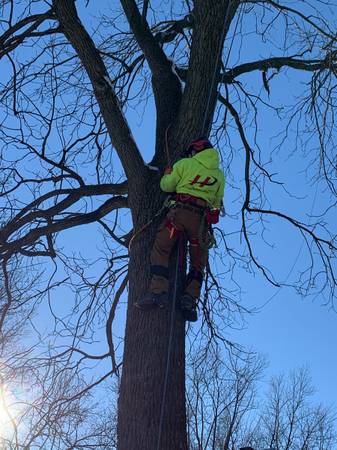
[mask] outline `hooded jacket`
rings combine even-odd
[[[208,148],[198,153],[190,158],[183,158],[174,164],[172,173],[165,175],[161,178],[160,185],[161,189],[165,192],[174,192],[184,194],[188,194],[202,199],[208,202],[212,208],[220,208],[224,193],[224,189],[225,181],[223,172],[219,167],[219,155],[217,150],[213,148]]]

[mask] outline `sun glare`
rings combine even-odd
[[[5,383],[0,386],[0,437],[7,437],[13,433],[13,428],[15,423],[15,419],[17,415],[17,412],[15,406],[15,400],[12,394]]]

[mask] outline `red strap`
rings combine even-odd
[[[175,235],[177,235],[181,234],[181,230],[177,229],[173,223],[169,220],[167,220],[165,226],[169,232],[169,236],[171,240]]]
[[[196,246],[200,246],[200,242],[199,238],[191,238],[189,241],[191,245]]]

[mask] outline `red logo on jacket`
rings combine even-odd
[[[213,177],[206,177],[203,181],[199,181],[199,180],[201,177],[202,176],[198,175],[190,182],[190,185],[194,185],[196,184],[200,185],[200,187],[208,186],[212,186],[216,184],[218,182],[217,178]]]

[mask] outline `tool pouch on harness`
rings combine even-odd
[[[206,211],[206,223],[210,225],[215,224],[219,222],[219,210],[214,208],[212,209],[208,208]]]
[[[216,247],[217,247],[217,243],[212,226],[213,225],[209,224],[207,236],[207,248],[210,249]]]

